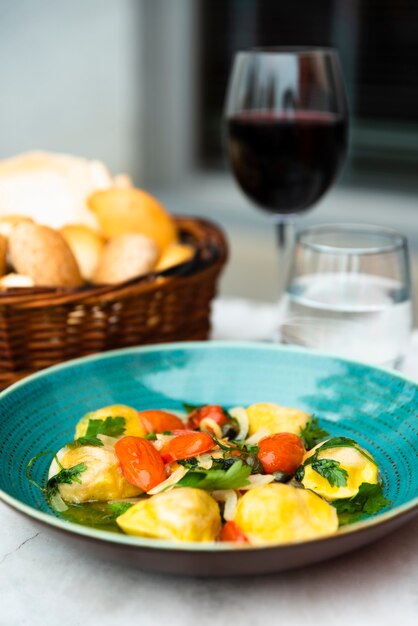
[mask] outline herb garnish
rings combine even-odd
[[[30,483],[43,492],[45,497],[49,503],[59,491],[59,484],[71,484],[74,482],[81,484],[80,474],[81,474],[87,470],[87,465],[83,462],[69,468],[63,466],[55,453],[50,451],[45,451],[33,457],[28,463],[26,467],[26,476]],[[30,471],[31,466],[40,458],[50,454],[52,454],[60,470],[59,472],[50,478],[47,482],[46,487],[43,487],[33,480]]]
[[[251,468],[243,463],[242,460],[236,460],[228,470],[216,469],[204,470],[199,468],[198,470],[191,470],[178,482],[176,486],[185,487],[195,487],[209,491],[227,489],[238,489],[249,484],[247,479],[251,472]]]
[[[177,460],[176,462],[181,465],[189,469],[198,467],[198,462],[196,458],[192,457],[187,459],[181,460]]]
[[[350,498],[340,499],[330,503],[336,508],[341,526],[357,521],[368,515],[373,515],[392,502],[384,496],[381,484],[362,483],[356,495]]]
[[[319,459],[312,462],[312,469],[328,481],[331,486],[343,487],[347,485],[348,472],[343,468],[341,466],[340,462],[329,459]]]
[[[98,437],[99,434],[105,435],[111,437],[117,437],[123,435],[126,429],[126,419],[123,417],[114,417],[110,416],[103,420],[99,419],[91,419],[89,420],[86,432],[84,436],[80,437],[68,445],[68,447],[73,448],[84,446],[104,446],[103,442]]]
[[[295,475],[296,480],[300,482],[303,480],[306,466],[311,465],[314,470],[328,481],[330,485],[339,487],[347,485],[347,480],[348,474],[346,470],[342,468],[340,462],[330,459],[319,459],[318,456],[320,452],[338,447],[351,447],[355,449],[369,461],[376,465],[375,461],[368,453],[361,449],[355,441],[346,437],[335,437],[323,442],[307,460],[298,469]]]
[[[81,484],[80,474],[87,470],[87,465],[83,462],[69,468],[65,468],[61,465],[56,456],[55,458],[61,469],[57,474],[53,476],[47,481],[46,490],[46,496],[49,501],[58,491],[59,484],[71,484],[74,482]]]
[[[233,449],[239,450],[241,452],[246,454],[257,455],[259,451],[259,446],[256,444],[251,444],[244,442],[246,441],[235,440],[231,439],[230,441],[233,445]]]
[[[316,445],[330,435],[328,432],[319,426],[317,418],[311,417],[307,423],[301,430],[299,434],[303,441],[305,446],[306,450],[310,450]]]

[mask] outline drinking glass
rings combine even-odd
[[[307,211],[322,197],[335,181],[342,167],[346,155],[348,116],[345,92],[337,52],[329,48],[294,47],[280,48],[260,48],[236,54],[233,65],[226,97],[225,112],[227,151],[233,174],[241,189],[256,206],[273,216],[273,221],[277,225],[279,249],[283,256],[285,249],[292,241],[292,225],[296,215]]]
[[[315,226],[301,232],[297,236],[288,283],[283,305],[283,319],[280,330],[282,343],[296,344],[387,367],[399,367],[408,346],[412,328],[411,286],[408,251],[406,238],[394,231],[374,226],[350,224]]]

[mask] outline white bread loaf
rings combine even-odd
[[[54,228],[59,228],[69,223],[81,223],[97,229],[98,225],[96,217],[87,207],[86,200],[92,192],[113,186],[113,180],[106,166],[100,162],[68,155],[43,152],[28,152],[0,162],[0,216],[11,215],[24,215],[30,217],[36,222]]]

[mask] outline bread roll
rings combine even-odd
[[[31,218],[21,215],[5,215],[0,217],[0,235],[1,235],[8,239],[10,235],[13,228],[18,224],[25,221],[28,222],[34,222]]]
[[[193,257],[194,253],[194,249],[190,246],[183,244],[179,244],[175,243],[170,246],[164,251],[162,255],[159,259],[155,269],[158,271],[162,271],[185,262],[189,260]]]
[[[113,238],[106,244],[101,255],[97,269],[94,278],[94,283],[108,283],[112,284],[125,281],[152,271],[156,263],[158,256],[158,249],[155,243],[151,239],[140,234],[124,234]]]
[[[27,222],[22,222],[13,229],[9,239],[9,247],[10,259],[17,273],[29,276],[33,281],[35,285],[63,287],[75,287],[81,285],[83,281],[76,261],[71,250],[61,234],[47,227]]]
[[[33,281],[30,277],[14,273],[10,273],[5,275],[0,278],[0,289],[16,288],[29,287],[33,287],[34,285]]]
[[[63,227],[60,231],[62,235],[68,244],[78,264],[83,278],[87,281],[91,281],[98,265],[99,258],[104,245],[104,238],[91,228],[80,224],[74,224]]]
[[[0,162],[0,215],[20,214],[32,217],[35,221],[57,229],[68,223],[82,223],[97,228],[97,221],[94,215],[86,206],[86,198],[95,191],[113,186],[113,180],[107,168],[103,163],[69,155],[44,152],[28,152]]]
[[[175,222],[157,199],[142,190],[134,188],[115,188],[94,193],[88,200],[88,205],[96,216],[103,232],[107,238],[127,233],[139,233],[148,237],[155,241],[161,253],[170,245],[177,241],[177,232]]]
[[[0,236],[0,276],[2,276],[6,273],[7,263],[7,241],[5,237],[1,235]]]

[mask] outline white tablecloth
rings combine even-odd
[[[144,626],[227,626],[261,626],[281,624],[288,626],[375,626],[416,626],[418,615],[418,519],[401,528],[398,532],[376,543],[351,554],[301,570],[263,577],[240,579],[186,579],[147,573],[94,559],[77,549],[71,549],[58,537],[36,527],[26,519],[0,504],[0,587],[1,591],[0,626],[115,626],[120,624]],[[274,307],[242,301],[218,301],[214,310],[214,338],[267,340],[272,336],[277,319]],[[418,379],[418,333],[415,333],[405,368],[407,374]]]

